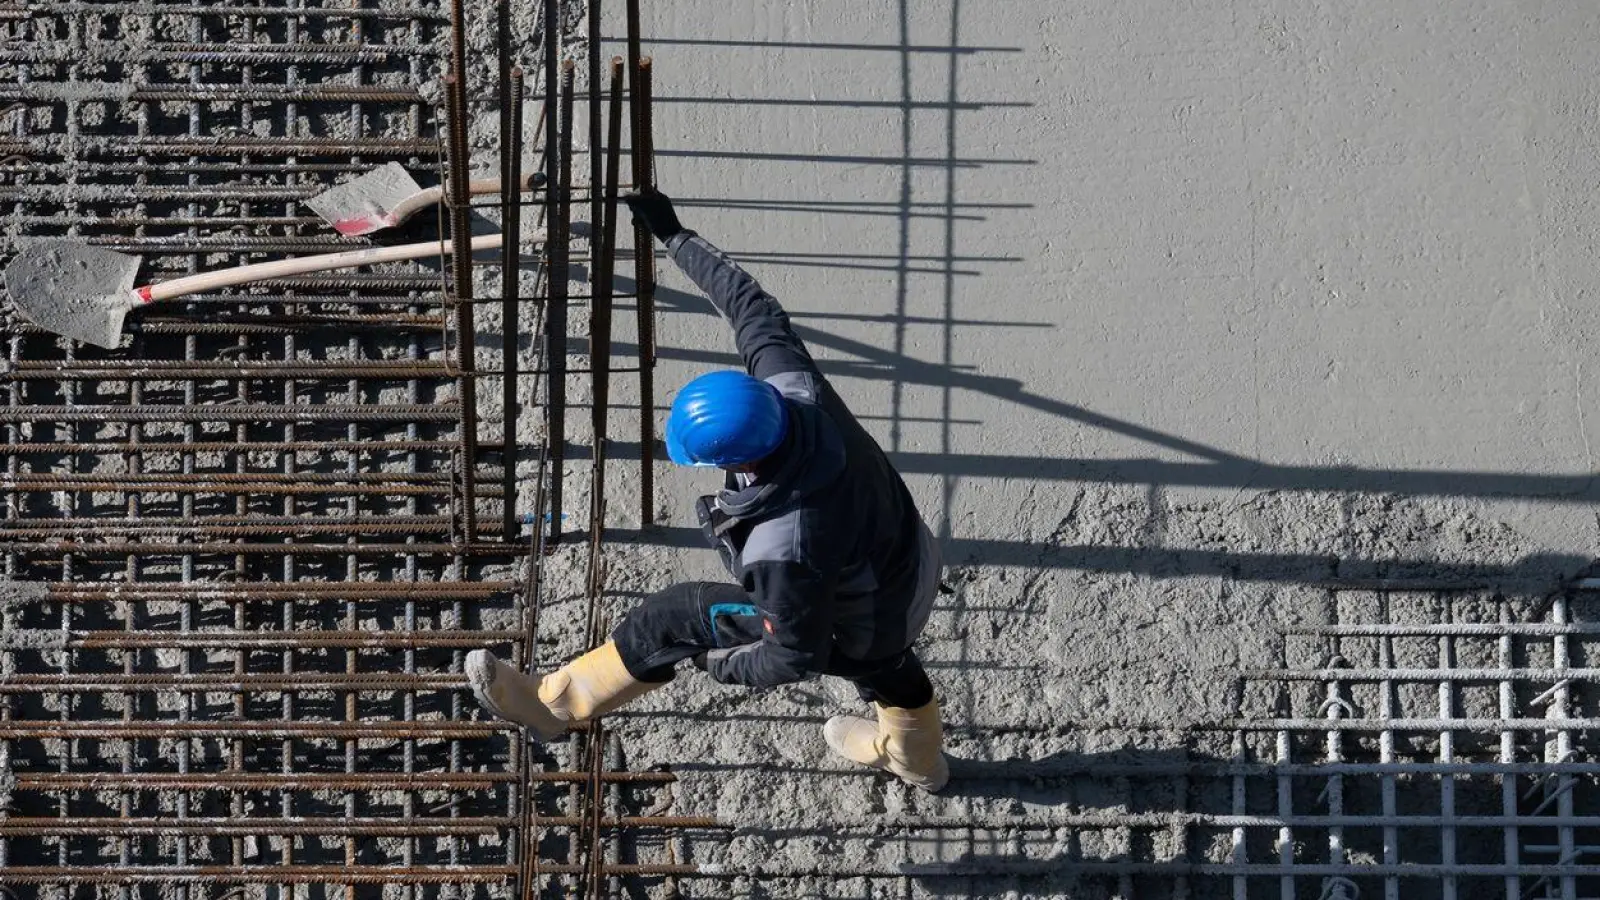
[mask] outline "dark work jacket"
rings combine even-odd
[[[743,485],[731,474],[724,490],[698,504],[702,526],[765,620],[764,640],[708,659],[708,671],[717,681],[760,687],[793,682],[822,673],[847,675],[869,669],[873,661],[894,658],[910,646],[927,620],[937,579],[918,578],[925,541],[931,542],[910,493],[886,457],[821,374],[778,302],[726,255],[692,231],[684,231],[668,242],[668,254],[709,298],[734,331],[737,348],[750,375],[774,385],[784,397],[790,426],[785,441],[756,483]]]

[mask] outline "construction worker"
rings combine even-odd
[[[685,582],[655,593],[627,614],[608,642],[542,678],[532,679],[480,650],[467,657],[467,675],[484,707],[549,741],[572,724],[608,713],[672,680],[675,666],[687,658],[718,682],[766,689],[826,674],[848,679],[876,710],[876,723],[856,716],[833,716],[823,728],[828,746],[847,759],[890,772],[916,787],[937,792],[948,780],[939,709],[928,676],[911,646],[924,627],[939,587],[939,550],[901,478],[818,369],[778,302],[730,258],[680,222],[668,197],[655,191],[625,198],[635,214],[731,325],[747,371],[715,371],[692,380],[675,396],[664,434],[669,457],[680,465],[722,468],[725,488],[696,502],[701,527],[738,584]]]

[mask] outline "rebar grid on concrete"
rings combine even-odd
[[[521,536],[513,401],[497,478],[479,481],[477,377],[518,373],[513,355],[499,373],[478,368],[472,346],[473,261],[459,254],[453,284],[421,270],[279,279],[132,318],[129,345],[107,354],[9,324],[0,372],[0,423],[9,449],[0,479],[3,597],[0,627],[0,885],[112,885],[125,898],[154,883],[185,899],[306,884],[398,886],[406,897],[435,896],[442,885],[486,884],[496,897],[545,891],[550,879],[607,877],[687,873],[690,866],[621,863],[615,838],[642,829],[710,828],[708,818],[632,814],[618,791],[669,791],[671,774],[548,770],[509,725],[481,718],[460,671],[465,649],[510,646],[514,664],[532,666],[544,528]],[[17,81],[4,87],[0,201],[25,235],[68,234],[142,254],[156,271],[173,274],[343,246],[299,205],[334,177],[392,159],[426,171],[449,143],[447,176],[466,172],[465,121],[475,110],[461,53],[463,3],[445,11],[284,2],[243,8],[174,4],[55,4],[0,17]],[[438,81],[443,68],[454,78],[453,111],[436,137],[438,111],[416,86]],[[501,303],[546,313],[554,300],[509,280]],[[571,831],[582,863],[543,859],[551,830]],[[607,192],[563,178],[562,225],[574,199],[617,195],[615,172]],[[545,447],[533,522],[541,521],[551,467]],[[129,48],[120,38],[132,22],[162,40]],[[568,792],[614,798],[604,816]],[[520,146],[510,140],[502,165],[520,165]],[[553,158],[570,172],[570,142]],[[554,363],[525,373],[561,377]],[[527,202],[507,195],[502,213]]]
[[[1271,761],[1275,773],[1234,773],[1232,814],[1204,822],[1206,829],[1230,829],[1231,854],[1206,870],[1232,878],[1236,898],[1252,895],[1275,879],[1280,897],[1301,896],[1312,888],[1327,898],[1442,896],[1562,897],[1592,894],[1597,884],[1589,854],[1600,840],[1600,805],[1592,775],[1600,761],[1580,740],[1600,723],[1583,715],[1596,701],[1596,672],[1573,664],[1600,646],[1593,624],[1570,622],[1568,596],[1555,596],[1546,611],[1499,596],[1468,591],[1456,593],[1349,592],[1335,606],[1344,613],[1331,625],[1290,630],[1284,667],[1244,674],[1235,742],[1238,762]]]

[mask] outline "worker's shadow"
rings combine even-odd
[[[1016,802],[1032,806],[1047,806],[1172,808],[1176,797],[1171,792],[1147,791],[1136,797],[1129,796],[1134,779],[1175,779],[1196,767],[1197,757],[1182,747],[1081,753],[1066,751],[1037,759],[971,759],[947,754],[951,776],[948,785],[936,797],[941,801],[955,800]]]

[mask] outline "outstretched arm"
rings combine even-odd
[[[784,309],[753,277],[719,249],[693,231],[682,228],[667,196],[655,192],[626,198],[638,219],[666,244],[669,256],[711,300],[712,304],[733,329],[738,350],[749,373],[760,380],[793,371],[816,373],[816,367],[805,345],[794,332]]]

